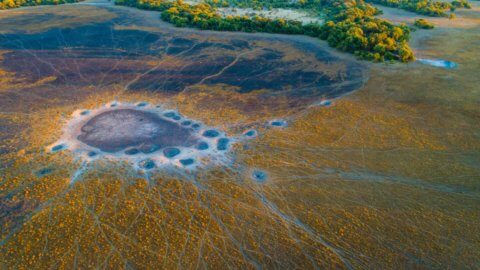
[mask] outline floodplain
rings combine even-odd
[[[480,262],[480,84],[480,21],[479,2],[472,1],[472,10],[459,11],[455,20],[440,17],[433,30],[418,30],[412,33],[411,47],[419,59],[456,63],[453,69],[420,61],[408,63],[370,63],[331,48],[323,41],[303,36],[255,33],[214,32],[175,27],[162,21],[157,12],[117,6],[105,1],[88,1],[69,5],[30,7],[0,11],[0,269],[74,269],[78,268],[135,269],[277,269],[476,269]],[[65,136],[74,140],[77,147],[56,147]],[[410,16],[407,12],[395,10],[381,16]],[[69,123],[78,128],[69,133]],[[122,130],[110,135],[109,128]],[[95,157],[88,155],[95,148]]]

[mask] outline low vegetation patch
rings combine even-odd
[[[415,20],[414,24],[417,28],[426,29],[432,29],[434,28],[434,24],[427,21],[428,20],[422,19],[418,19],[416,20]]]

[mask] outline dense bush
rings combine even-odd
[[[451,5],[455,8],[462,8],[471,9],[471,4],[466,0],[455,0],[451,2]]]
[[[398,8],[414,12],[420,14],[430,16],[444,17],[448,17],[450,15],[447,13],[451,8],[451,4],[446,2],[442,2],[429,0],[366,0],[369,2],[386,6]]]
[[[82,1],[80,0],[1,0],[0,3],[0,10],[4,9],[8,9],[20,7],[25,6],[48,5],[55,5],[68,3],[72,3]]]
[[[162,19],[179,27],[192,27],[211,30],[226,31],[260,32],[290,34],[301,34],[316,37],[326,40],[330,46],[352,53],[364,59],[377,61],[394,60],[405,62],[413,60],[413,55],[407,43],[410,31],[408,27],[404,25],[396,26],[385,20],[374,17],[379,11],[370,5],[358,1],[322,0],[317,3],[324,7],[328,21],[322,25],[316,24],[303,25],[298,21],[279,19],[273,19],[257,16],[232,16],[222,17],[216,12],[215,8],[206,3],[191,5],[179,1],[170,3],[154,0],[117,0],[116,4],[161,11]]]
[[[413,54],[407,43],[409,39],[410,29],[405,25],[396,26],[385,20],[374,17],[379,11],[370,5],[357,2],[346,6],[342,7],[347,2],[342,2],[335,0],[331,0],[330,10],[328,14],[330,19],[321,27],[322,31],[320,38],[325,39],[333,47],[356,54],[363,58],[377,61],[392,60],[399,60],[403,62],[414,60]]]
[[[365,0],[369,2],[386,6],[398,8],[406,10],[420,14],[429,16],[444,17],[448,17],[452,18],[454,17],[452,13],[449,14],[448,11],[453,11],[457,8],[471,8],[471,6],[468,2],[468,0],[454,0],[452,3],[430,0]]]

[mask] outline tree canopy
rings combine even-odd
[[[16,8],[26,6],[49,5],[55,5],[69,3],[73,3],[81,1],[82,0],[0,0],[0,10],[7,9]]]
[[[162,19],[179,27],[191,27],[208,30],[227,31],[260,32],[290,34],[301,34],[319,38],[327,41],[329,45],[343,51],[352,53],[363,59],[378,61],[392,60],[407,62],[415,59],[408,44],[410,29],[405,25],[395,25],[383,19],[375,17],[379,10],[363,1],[321,0],[316,0],[303,3],[309,5],[316,3],[318,9],[323,9],[327,19],[325,23],[321,24],[314,23],[303,25],[300,21],[280,19],[272,19],[260,16],[231,16],[223,17],[217,13],[215,7],[207,3],[202,3],[194,5],[187,4],[180,0],[175,2],[165,2],[158,0],[117,0],[115,4],[138,7],[138,8],[161,11]]]

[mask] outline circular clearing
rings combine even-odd
[[[118,109],[101,113],[89,120],[86,124],[81,127],[81,133],[77,138],[82,142],[88,145],[99,149],[105,152],[116,152],[131,148],[125,151],[126,154],[132,155],[137,154],[140,150],[145,153],[153,152],[163,147],[182,146],[188,147],[196,143],[192,135],[191,129],[187,128],[165,119],[152,112],[130,109]]]

